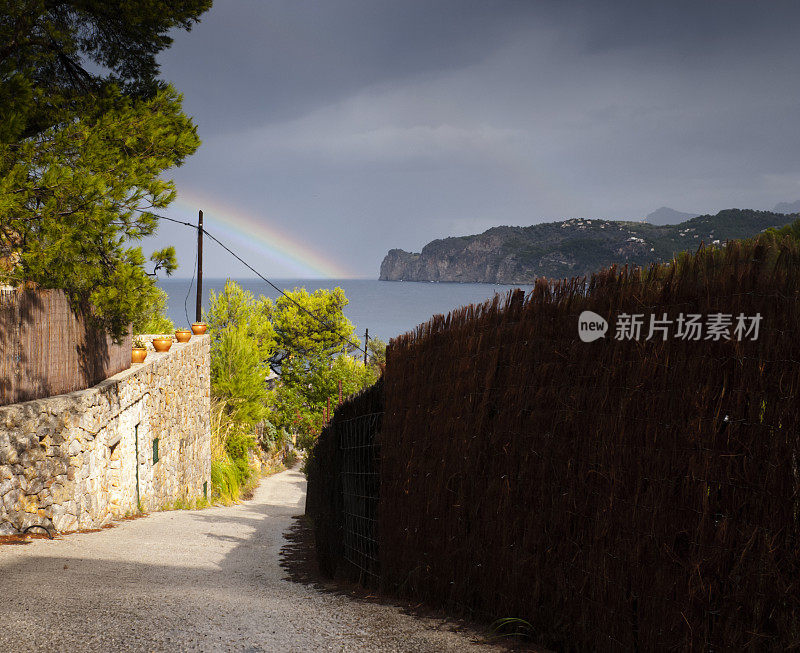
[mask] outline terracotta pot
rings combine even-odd
[[[132,363],[142,363],[145,359],[147,355],[147,348],[132,348]]]
[[[202,335],[206,333],[207,329],[207,324],[203,322],[197,322],[193,323],[191,327],[193,334],[198,335]]]
[[[172,344],[172,339],[166,338],[155,338],[151,341],[156,352],[164,352],[169,351]]]
[[[182,330],[176,330],[175,334],[176,340],[180,343],[184,343],[189,341],[192,335],[192,332],[186,329]]]

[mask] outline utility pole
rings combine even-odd
[[[364,364],[366,367],[367,363],[367,357],[368,347],[369,335],[368,328],[366,328],[365,333],[365,337],[364,358]]]
[[[196,310],[196,322],[202,321],[203,263],[203,211],[200,209],[198,219],[197,242],[197,264],[198,268]]]

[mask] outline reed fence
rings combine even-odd
[[[613,268],[586,279],[538,283],[527,296],[521,291],[439,317],[390,343],[384,377],[385,410],[381,427],[378,520],[379,581],[384,590],[489,620],[513,616],[527,622],[537,642],[561,650],[786,650],[800,644],[800,244],[766,235],[750,243],[734,243],[646,270]],[[697,340],[660,336],[616,339],[615,328],[593,343],[578,339],[578,321],[587,310],[618,324],[628,315],[652,315],[675,324],[688,315],[761,316],[758,338],[712,337]]]
[[[34,289],[0,290],[0,405],[31,400],[87,388],[129,367],[131,362],[131,340],[129,336],[117,345],[102,329],[95,328],[83,315],[74,313],[67,298],[62,291]]]
[[[378,439],[383,413],[383,387],[381,382],[349,398],[337,408],[334,417],[321,433],[307,463],[308,481],[306,512],[314,521],[317,554],[322,571],[329,575],[340,573],[366,584],[375,585],[379,577],[379,568],[377,534],[377,511],[379,484],[379,444]]]

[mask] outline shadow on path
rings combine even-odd
[[[347,597],[352,601],[394,606],[405,614],[420,619],[435,621],[437,630],[447,630],[451,632],[478,636],[478,643],[499,646],[508,651],[535,651],[545,653],[546,649],[518,639],[507,639],[497,636],[487,624],[477,624],[465,619],[455,618],[423,604],[415,603],[384,594],[376,590],[371,590],[351,581],[337,577],[333,579],[325,577],[319,570],[316,558],[313,529],[306,515],[295,515],[291,526],[284,534],[285,543],[280,552],[280,566],[286,573],[290,581],[312,588],[317,591]]]

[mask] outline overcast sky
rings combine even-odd
[[[453,0],[219,0],[190,33],[177,33],[172,48],[161,56],[162,76],[184,93],[186,112],[195,118],[203,145],[182,167],[171,172],[182,200],[169,209],[169,215],[196,220],[196,209],[205,209],[207,228],[229,242],[260,270],[275,277],[316,276],[314,271],[377,278],[380,262],[390,247],[417,251],[433,238],[477,233],[495,225],[525,225],[577,216],[637,219],[663,205],[690,212],[715,212],[724,208],[764,208],[800,198],[800,3],[713,1],[521,2]],[[162,227],[160,240],[177,244],[182,267],[177,276],[191,276],[195,247],[184,227]],[[217,248],[206,247],[206,276],[251,276]],[[264,226],[252,239],[227,230],[223,220]],[[282,233],[281,256],[262,244],[269,233]]]

